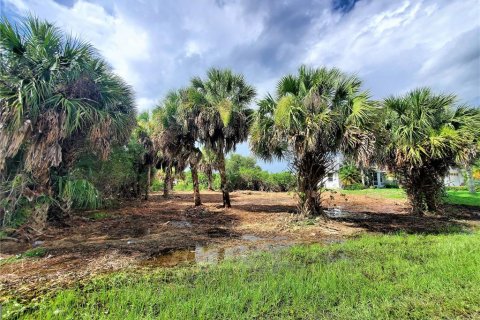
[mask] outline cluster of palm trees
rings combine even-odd
[[[480,114],[479,109],[456,105],[456,99],[454,95],[435,94],[428,88],[416,89],[400,97],[393,96],[381,101],[374,101],[362,87],[359,77],[347,74],[335,68],[309,68],[302,66],[295,75],[288,75],[279,80],[276,93],[258,101],[258,108],[254,111],[248,107],[255,95],[255,89],[244,82],[244,78],[227,70],[210,69],[205,80],[193,78],[190,86],[177,92],[174,99],[169,95],[153,114],[161,115],[153,121],[158,123],[156,140],[163,156],[167,158],[169,163],[185,163],[193,151],[197,160],[190,163],[194,182],[195,204],[200,205],[196,166],[201,155],[194,145],[203,144],[207,151],[215,155],[215,166],[220,172],[224,206],[230,207],[224,164],[225,154],[235,148],[236,144],[249,138],[252,153],[265,160],[279,159],[288,161],[296,174],[300,210],[304,215],[323,214],[320,194],[323,181],[332,168],[335,155],[340,152],[362,167],[374,164],[385,167],[396,174],[407,193],[414,213],[421,214],[427,211],[437,211],[441,202],[443,179],[452,165],[470,165],[478,156],[480,147]],[[175,154],[168,152],[168,144],[175,149]],[[168,125],[169,116],[175,122],[175,126]]]
[[[224,207],[231,207],[225,167],[225,154],[235,149],[237,144],[247,140],[253,111],[249,106],[255,96],[255,89],[246,82],[242,75],[236,74],[229,70],[212,69],[207,72],[207,76],[203,79],[196,77],[192,79],[189,87],[170,92],[158,107],[154,109],[152,115],[152,120],[156,128],[151,136],[157,151],[158,162],[165,168],[164,194],[168,194],[168,188],[172,167],[178,172],[183,170],[187,164],[190,166],[193,180],[195,205],[201,205],[197,168],[199,166],[204,169],[211,183],[213,167],[219,170]],[[205,149],[202,161],[202,153],[197,145],[202,144]]]
[[[194,204],[201,205],[197,170],[203,169],[211,179],[213,168],[220,172],[224,208],[231,206],[225,166],[225,155],[235,149],[236,145],[249,139],[252,152],[264,160],[281,159],[288,161],[296,174],[300,208],[304,214],[322,214],[320,191],[324,179],[331,168],[334,155],[340,151],[362,167],[373,163],[387,167],[396,174],[407,192],[414,212],[418,214],[439,208],[444,176],[451,165],[470,165],[478,158],[480,147],[480,109],[457,105],[454,95],[435,94],[426,88],[414,90],[402,96],[375,102],[363,88],[360,79],[334,68],[316,68],[300,67],[298,73],[280,78],[275,92],[258,101],[256,111],[251,106],[256,95],[255,88],[246,82],[243,76],[226,69],[210,69],[204,78],[194,77],[187,87],[170,92],[151,114],[142,114],[136,126],[133,90],[112,71],[91,45],[65,34],[48,22],[29,17],[19,24],[13,25],[7,20],[0,21],[0,180],[3,188],[0,193],[3,214],[19,205],[19,199],[35,201],[34,210],[42,217],[57,216],[62,204],[54,205],[58,178],[67,175],[80,153],[91,150],[101,159],[106,159],[112,146],[124,144],[133,134],[144,147],[144,165],[148,167],[148,189],[153,165],[165,171],[165,195],[169,192],[173,172],[181,172],[189,165],[194,183]]]

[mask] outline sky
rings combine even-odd
[[[460,102],[476,106],[480,105],[480,0],[420,0],[416,1],[368,0],[231,0],[50,0],[0,0],[0,13],[10,19],[31,13],[55,23],[65,30],[91,42],[110,63],[116,72],[135,88],[138,111],[151,110],[169,90],[187,86],[192,76],[203,76],[210,67],[226,67],[243,74],[248,82],[256,87],[259,99],[268,92],[274,93],[276,83],[281,76],[295,72],[300,65],[336,67],[359,76],[374,98],[381,99],[393,94],[398,95],[418,86],[428,86],[438,92],[457,94]],[[281,171],[288,166],[284,163],[260,163],[268,171]],[[248,143],[242,143],[236,151],[245,155],[249,154]]]

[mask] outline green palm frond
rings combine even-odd
[[[220,101],[219,101],[216,106],[217,106],[220,117],[224,126],[227,127],[230,123],[232,117],[234,104],[229,100],[228,99],[224,99]]]

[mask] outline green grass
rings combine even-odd
[[[33,258],[42,257],[46,255],[47,251],[45,248],[40,247],[36,248],[30,249],[23,253],[21,255],[22,258]]]
[[[373,197],[377,198],[398,199],[403,199],[407,198],[405,192],[401,189],[391,188],[393,189],[382,188],[384,189],[371,189],[349,190],[340,190],[337,192],[348,195],[350,194],[355,195],[361,195]]]
[[[337,192],[339,192],[348,195],[350,194],[355,195],[363,195],[372,197],[376,198],[399,199],[405,199],[406,197],[404,190],[400,189],[388,189],[372,189],[350,190],[341,190]],[[445,198],[445,202],[450,204],[459,205],[480,206],[480,192],[472,194],[465,190],[460,190],[452,189],[447,191],[447,197]]]
[[[480,232],[443,235],[408,235],[366,236],[340,244],[323,247],[317,245],[293,247],[282,252],[259,254],[244,260],[226,261],[218,265],[186,267],[159,270],[146,273],[121,273],[97,278],[85,286],[62,291],[52,298],[48,298],[22,316],[28,319],[273,319],[429,319],[480,318]],[[8,312],[11,303],[3,308]]]
[[[30,249],[22,253],[15,256],[0,260],[0,266],[6,264],[10,263],[21,262],[22,259],[29,258],[39,258],[44,256],[47,254],[47,250],[44,248],[39,247],[37,248]]]
[[[8,235],[7,232],[6,232],[2,230],[0,230],[0,240],[5,238],[9,236]]]
[[[474,194],[472,194],[465,190],[448,190],[447,192],[448,196],[446,200],[447,202],[451,204],[462,205],[479,206],[480,208],[480,192],[478,192]]]
[[[88,216],[89,219],[94,220],[102,220],[108,218],[112,217],[111,216],[110,214],[103,212],[94,212]]]

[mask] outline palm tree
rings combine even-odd
[[[202,158],[199,164],[199,167],[202,172],[206,175],[208,183],[208,190],[213,191],[214,191],[213,184],[213,172],[215,168],[216,164],[216,160],[215,153],[208,149],[203,148],[202,153]]]
[[[4,18],[0,23],[0,124],[0,170],[4,176],[12,174],[7,159],[22,158],[21,165],[16,168],[16,173],[27,173],[32,180],[32,187],[27,190],[37,198],[47,196],[51,198],[55,195],[51,177],[66,174],[78,155],[87,149],[92,150],[102,159],[106,159],[113,145],[123,143],[128,140],[135,121],[135,113],[132,89],[120,78],[114,74],[108,65],[91,45],[64,33],[54,25],[33,17],[29,17],[14,25]],[[45,216],[57,207],[46,204],[38,213]]]
[[[198,163],[201,161],[202,157],[202,153],[199,148],[193,147],[192,151],[190,152],[189,161],[191,172],[193,185],[194,197],[194,205],[197,206],[201,205],[200,190],[199,186],[198,171]]]
[[[429,88],[420,88],[412,91],[403,96],[386,98],[384,102],[385,118],[383,132],[383,146],[379,151],[379,160],[391,170],[396,173],[408,196],[414,214],[422,214],[426,211],[438,211],[441,201],[444,178],[450,167],[460,163],[466,163],[475,158],[478,148],[480,129],[480,110],[467,107],[455,107],[455,95],[433,94]]]
[[[137,118],[137,125],[134,131],[134,135],[138,141],[143,147],[144,151],[143,159],[143,163],[142,165],[147,167],[147,181],[145,187],[145,194],[144,199],[148,201],[149,190],[151,183],[152,167],[157,159],[155,151],[153,144],[152,137],[154,130],[154,124],[148,112],[142,112]]]
[[[208,149],[212,150],[216,154],[217,164],[221,179],[221,185],[224,207],[231,207],[225,168],[225,154],[235,149],[237,144],[247,140],[250,123],[250,117],[253,111],[248,106],[252,101],[255,96],[255,89],[251,86],[247,84],[243,76],[239,74],[235,74],[230,70],[226,69],[222,70],[213,68],[207,72],[207,77],[203,79],[196,77],[191,80],[191,87],[188,91],[188,98],[191,109],[195,111],[195,124],[198,131],[198,140]]]
[[[194,200],[196,206],[201,204],[200,198],[197,166],[201,159],[201,153],[199,149],[195,147],[196,135],[197,131],[194,124],[194,118],[189,107],[185,104],[187,92],[186,90],[179,90],[169,92],[161,104],[153,112],[153,117],[156,124],[154,139],[155,148],[162,159],[162,165],[165,171],[164,190],[164,196],[168,196],[168,189],[170,182],[173,168],[177,173],[183,171],[188,163],[189,164],[194,182]]]
[[[275,158],[288,160],[298,176],[298,187],[300,199],[300,209],[305,214],[322,214],[319,187],[332,168],[334,156],[338,151],[352,156],[359,161],[366,163],[373,152],[375,139],[374,135],[370,129],[373,125],[376,109],[370,100],[367,92],[361,90],[361,82],[358,78],[346,74],[335,68],[331,69],[324,68],[312,69],[302,66],[296,75],[287,75],[278,82],[276,97],[268,95],[258,103],[259,107],[255,114],[251,132],[251,150],[258,156],[266,160]]]

